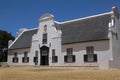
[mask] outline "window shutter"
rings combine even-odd
[[[67,62],[67,56],[64,56],[64,62]]]
[[[18,63],[18,57],[14,57],[12,60],[13,63]]]
[[[87,57],[89,56],[85,55],[84,56],[84,62],[87,62]]]
[[[97,62],[97,54],[94,54],[94,61]]]
[[[54,63],[55,62],[54,57],[53,55],[52,57],[52,63]]]
[[[58,62],[58,56],[55,56],[55,62]]]
[[[13,64],[15,62],[15,58],[13,58],[12,60]]]
[[[24,57],[22,57],[22,61],[24,64]]]
[[[33,60],[33,62],[36,62],[36,57],[34,57]]]
[[[27,57],[27,62],[29,62],[29,57]]]
[[[18,62],[18,57],[16,57],[16,62]]]
[[[72,57],[72,59],[74,63],[76,59],[74,58],[76,58],[74,54]]]

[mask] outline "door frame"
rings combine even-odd
[[[49,65],[49,47],[45,46],[42,46],[40,49],[40,65],[44,65],[42,66],[46,65],[44,66]],[[47,50],[47,54],[43,54],[44,49],[46,52]]]

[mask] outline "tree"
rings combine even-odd
[[[6,32],[8,31],[0,30],[0,62],[6,62],[7,60],[8,46],[8,41],[10,40],[14,40],[14,38],[11,34],[11,33]]]

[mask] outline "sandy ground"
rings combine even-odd
[[[0,71],[0,80],[120,80],[120,70],[105,70],[91,69],[87,68],[89,69],[79,68],[66,68],[68,67],[63,68],[57,67],[59,68],[53,67],[54,68],[48,67],[10,67],[2,68],[1,66]]]

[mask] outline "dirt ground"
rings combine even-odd
[[[2,68],[1,66],[0,71],[0,80],[120,80],[120,70],[106,70],[90,69],[69,69],[65,68],[63,69],[59,68],[61,69],[57,68],[47,68],[31,67],[10,67]]]

